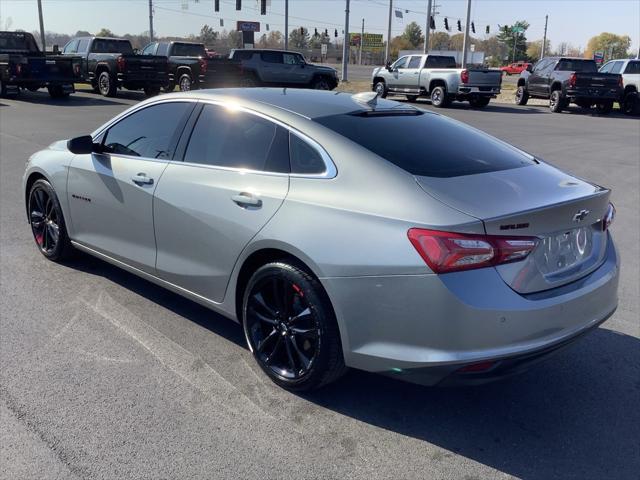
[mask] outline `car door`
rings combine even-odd
[[[535,66],[528,80],[528,87],[529,93],[537,95],[543,95],[547,93],[545,88],[547,81],[545,76],[551,71],[549,67],[555,62],[550,59],[543,59]]]
[[[397,60],[391,65],[390,69],[390,73],[387,78],[386,82],[389,88],[393,89],[398,90],[403,88],[403,73],[409,58],[409,56],[403,56]]]
[[[154,219],[157,248],[157,271],[160,278],[213,301],[222,302],[236,259],[248,243],[278,210],[287,194],[289,186],[288,132],[285,128],[263,117],[244,110],[212,103],[204,103],[193,127],[188,126],[177,150],[185,152],[168,165],[155,193]]]
[[[118,121],[96,139],[102,143],[105,153],[96,153],[88,155],[75,155],[69,167],[67,192],[74,240],[84,245],[149,273],[155,273],[156,248],[153,226],[153,193],[174,152],[178,136],[195,102],[172,102],[159,103],[140,109]]]
[[[308,84],[311,80],[311,76],[313,72],[307,67],[302,55],[295,53],[283,52],[283,64],[281,70],[282,77],[281,80],[284,83]]]
[[[405,69],[401,70],[401,76],[402,86],[406,91],[415,92],[419,92],[419,82],[422,59],[422,55],[414,55],[410,57]]]
[[[270,51],[260,52],[259,58],[260,60],[258,68],[261,80],[264,82],[276,83],[281,81],[282,75],[281,69],[283,66],[283,56],[282,52]]]

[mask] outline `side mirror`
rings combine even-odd
[[[138,48],[134,48],[133,51],[133,53],[137,55],[138,53],[139,55],[139,50]]]
[[[386,69],[390,72],[392,71],[391,66],[391,62],[387,62],[385,66]]]
[[[533,71],[533,67],[531,64],[527,65],[526,70],[526,71],[531,72]]]
[[[52,50],[53,54],[57,55],[60,54],[59,46],[56,43],[54,46],[53,44]]]
[[[67,141],[67,147],[70,152],[78,155],[85,154],[89,154],[100,151],[99,145],[93,143],[92,137],[88,135],[73,138]]]

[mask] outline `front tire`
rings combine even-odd
[[[320,283],[302,268],[293,263],[283,262],[273,262],[260,267],[250,279],[243,295],[242,320],[247,343],[258,365],[274,383],[290,391],[308,391],[316,389],[339,378],[345,371],[338,326],[330,303]]]
[[[447,94],[445,87],[441,86],[437,86],[432,90],[431,95],[431,102],[434,107],[439,108],[447,107],[450,103],[450,99]]]
[[[515,102],[517,105],[521,105],[523,106],[527,104],[529,97],[529,95],[527,91],[524,86],[519,86],[516,91],[515,98]]]
[[[551,112],[556,113],[561,113],[566,106],[566,100],[562,94],[561,90],[554,90],[551,94],[549,102],[549,107]]]
[[[115,78],[112,77],[108,71],[104,71],[99,74],[98,80],[98,87],[100,94],[106,97],[115,97],[117,93],[117,87]]]
[[[388,94],[388,90],[386,84],[382,79],[375,83],[374,90],[376,92],[378,97],[382,98],[386,98]]]
[[[625,95],[623,100],[620,106],[622,111],[626,115],[632,115],[640,110],[640,103],[637,92],[630,92]]]
[[[50,260],[58,262],[69,258],[73,252],[73,248],[69,239],[61,207],[55,191],[49,182],[43,179],[38,179],[32,186],[30,190],[28,204],[29,221],[36,244],[41,253]]]

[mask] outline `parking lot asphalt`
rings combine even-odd
[[[0,479],[143,479],[289,478],[498,479],[637,479],[640,468],[640,365],[639,290],[640,120],[619,115],[601,117],[574,110],[554,115],[545,108],[492,104],[484,110],[471,110],[464,103],[441,112],[514,144],[576,175],[612,188],[618,215],[612,230],[622,257],[619,310],[599,328],[525,374],[497,383],[475,388],[442,389],[417,386],[354,370],[338,382],[311,395],[294,395],[276,387],[263,377],[248,352],[239,326],[191,302],[96,259],[82,255],[65,266],[46,261],[36,250],[25,218],[21,179],[27,157],[57,139],[85,134],[143,97],[134,92],[112,100],[81,92],[67,101],[51,101],[46,94],[26,94],[19,100],[0,100]]]

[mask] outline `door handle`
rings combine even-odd
[[[231,197],[232,201],[233,201],[240,206],[245,208],[248,207],[253,207],[260,208],[262,205],[262,200],[258,198],[252,194],[248,192],[240,192],[240,193]]]
[[[131,179],[135,184],[140,185],[149,185],[153,184],[153,178],[147,177],[145,173],[138,173],[138,174],[132,177]]]

